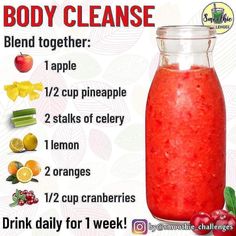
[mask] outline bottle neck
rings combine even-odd
[[[194,66],[213,67],[213,61],[212,52],[214,47],[215,39],[159,39],[157,40],[160,51],[159,67],[160,66],[178,65],[179,69],[183,70],[187,70]]]
[[[173,65],[177,65],[180,70],[187,70],[191,68],[193,66],[199,66],[203,67],[212,68],[213,66],[213,61],[212,52],[198,53],[168,53],[162,52],[160,53],[159,62],[159,66],[166,66]]]

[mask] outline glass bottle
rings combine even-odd
[[[217,75],[213,66],[212,53],[215,42],[215,31],[214,27],[196,26],[168,26],[157,29],[157,40],[160,51],[159,65],[149,91],[146,108],[146,180],[147,204],[153,216],[162,220],[179,221],[188,221],[194,213],[201,211],[209,213],[217,209],[222,209],[224,204],[225,170],[226,121],[224,97]]]

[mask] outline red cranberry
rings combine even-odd
[[[38,200],[40,199],[36,198],[33,200],[35,205],[36,204],[40,201]]]
[[[27,193],[26,196],[27,201],[28,200],[32,200],[33,198],[32,194],[31,193]]]
[[[225,210],[216,210],[212,212],[211,215],[211,216],[214,221],[214,224],[217,220],[221,220],[219,219],[223,220],[228,218],[229,217],[229,213]]]
[[[210,230],[212,229],[207,229],[212,225],[213,227],[213,220],[209,214],[203,212],[199,212],[199,213],[193,215],[190,221],[190,224],[196,228],[192,231],[196,234],[201,235],[205,235],[212,231]]]
[[[35,202],[32,200],[28,200],[27,203],[29,205],[31,205]]]
[[[18,203],[19,206],[22,206],[26,203],[22,200],[20,200]]]
[[[235,236],[236,234],[236,218],[233,216],[229,214],[228,218],[226,219],[220,219],[216,221],[215,225],[216,229],[214,230],[213,231],[214,236]]]

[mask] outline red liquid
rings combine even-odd
[[[146,174],[147,200],[148,206],[152,214],[156,217],[168,220],[189,220],[194,213],[201,211],[209,213],[214,210],[223,208],[224,202],[223,192],[225,185],[225,109],[223,93],[216,74],[213,68],[192,66],[191,70],[180,71],[176,65],[165,67],[160,67],[157,72],[154,79],[149,93],[146,110]]]

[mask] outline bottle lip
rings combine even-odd
[[[160,39],[207,39],[216,38],[216,30],[214,26],[193,25],[192,25],[172,25],[168,26],[162,26],[157,29],[157,38]]]

